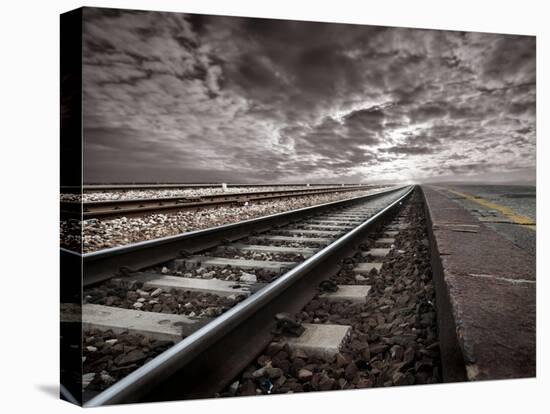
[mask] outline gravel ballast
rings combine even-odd
[[[362,191],[314,195],[252,203],[246,206],[238,206],[232,205],[162,214],[151,214],[141,217],[124,217],[112,219],[96,219],[84,220],[82,224],[82,248],[84,253],[112,247],[120,246],[141,241],[159,238],[254,218],[329,202],[357,197],[369,194],[371,191]],[[79,245],[72,234],[67,232],[72,226],[68,221],[61,221],[61,242],[63,247],[71,248]]]
[[[152,272],[175,276],[180,276],[188,278],[209,279],[215,278],[227,281],[242,281],[243,276],[250,275],[254,275],[257,282],[268,283],[274,280],[286,271],[284,269],[278,272],[266,269],[241,269],[237,267],[227,266],[223,267],[213,266],[204,266],[193,263],[184,263],[176,265],[173,269],[159,266],[151,268]]]
[[[224,191],[221,187],[215,188],[177,189],[147,190],[134,190],[107,192],[83,193],[83,201],[127,200],[130,199],[141,199],[171,197],[198,197],[225,194],[232,194],[271,191],[277,191],[298,190],[308,188],[304,187],[289,186],[287,187],[272,187],[268,186],[262,187],[229,187]]]
[[[226,194],[278,191],[301,190],[311,190],[325,188],[341,188],[341,186],[308,187],[304,185],[300,186],[272,186],[250,187],[246,186],[236,187],[228,187],[224,190],[221,186],[212,188],[206,187],[202,187],[182,189],[173,188],[163,189],[133,189],[113,191],[103,191],[85,192],[81,194],[71,193],[63,193],[60,195],[61,201],[82,201],[87,202],[121,200],[146,199],[174,197],[199,197]],[[380,186],[370,186],[376,188]]]
[[[107,388],[133,371],[140,366],[148,362],[173,345],[172,341],[151,340],[141,335],[125,333],[115,334],[111,331],[101,331],[94,329],[83,332],[83,389],[87,391],[98,392]]]
[[[61,201],[81,201],[88,202],[121,200],[146,199],[176,197],[198,197],[216,195],[268,191],[280,191],[304,189],[305,187],[290,186],[286,187],[274,187],[270,186],[260,187],[228,187],[225,191],[221,186],[214,188],[203,187],[184,189],[133,189],[113,191],[103,191],[85,192],[81,194],[67,193],[62,193],[60,196]]]
[[[214,318],[226,311],[245,298],[244,295],[219,296],[215,294],[176,290],[174,289],[166,290],[149,287],[144,288],[140,282],[134,283],[131,289],[127,286],[114,282],[108,282],[100,286],[84,290],[85,303],[104,305],[145,311],[185,315],[191,317],[200,317]]]

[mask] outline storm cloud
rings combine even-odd
[[[442,177],[513,176],[517,170],[522,178],[535,169],[536,38],[527,36],[413,29],[154,12],[84,8],[83,92],[84,96],[84,176],[86,182],[144,181],[315,182],[362,182],[412,180],[432,180]]]

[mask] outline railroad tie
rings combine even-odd
[[[360,219],[364,219],[367,214],[343,213],[339,213],[331,216],[327,216],[327,217],[336,218],[355,219],[359,220]]]
[[[338,285],[338,289],[334,292],[327,292],[318,296],[321,298],[325,298],[330,301],[349,301],[353,303],[365,303],[370,290],[371,290],[371,286],[367,285]]]
[[[261,241],[277,241],[288,242],[307,243],[309,242],[314,243],[327,244],[332,243],[333,240],[329,238],[313,237],[303,237],[281,236],[277,236],[262,235],[256,236],[249,237],[249,240],[256,241],[260,240]]]
[[[129,279],[138,281],[143,283],[144,287],[155,288],[159,288],[168,291],[172,289],[180,291],[189,291],[203,293],[208,293],[220,296],[243,295],[250,296],[250,289],[241,282],[221,280],[214,278],[210,279],[190,278],[175,276],[163,275],[143,272],[143,273],[132,274]],[[113,279],[113,282],[122,281],[122,279]]]
[[[362,214],[359,215],[355,214],[341,214],[335,213],[337,214],[329,214],[320,216],[319,218],[327,220],[355,220],[360,221],[358,220],[363,220],[364,215]]]
[[[280,229],[282,230],[277,230],[278,232],[292,234],[290,235],[297,234],[301,234],[317,236],[336,236],[342,234],[342,231],[317,230],[310,230],[292,229],[286,230]]]
[[[400,223],[396,224],[391,224],[386,227],[389,230],[403,230],[409,228],[409,224],[405,223]]]
[[[369,274],[374,268],[378,273],[382,267],[382,263],[378,262],[366,262],[364,263],[359,263],[355,266],[353,270],[355,273],[364,274]]]
[[[304,224],[306,223],[302,224],[301,225],[307,228],[315,229],[334,230],[338,230],[343,231],[352,229],[356,226],[350,225],[331,225],[325,224],[327,225],[319,224]]]
[[[388,255],[392,249],[388,248],[372,248],[360,254],[364,257],[368,256],[377,257],[384,257]]]
[[[346,325],[324,324],[307,324],[305,323],[301,325],[306,329],[299,337],[286,337],[281,341],[289,346],[291,353],[299,351],[304,353],[309,356],[313,356],[329,360],[333,358],[341,349],[348,337],[351,331],[351,326]]]
[[[309,220],[310,223],[319,224],[336,224],[340,225],[342,224],[346,225],[350,224],[352,225],[361,223],[364,220],[357,220],[353,219],[353,220],[348,219],[338,218],[320,217],[322,218]]]
[[[193,256],[183,259],[179,259],[175,261],[176,267],[180,261],[191,263],[200,263],[201,266],[208,267],[222,267],[229,266],[244,269],[263,269],[277,271],[290,268],[298,264],[294,262],[281,262],[261,260],[233,259],[220,257],[200,256]]]
[[[200,327],[206,324],[210,320],[205,318],[195,319],[182,315],[142,311],[92,304],[84,304],[82,307],[82,326],[83,330],[97,329],[101,331],[106,331],[110,330],[117,334],[128,332],[132,334],[140,334],[150,339],[161,340],[168,340],[176,342],[189,335]]]
[[[267,253],[280,253],[299,254],[305,257],[308,257],[314,254],[317,250],[317,249],[302,247],[275,246],[263,245],[249,245],[245,244],[233,243],[230,247],[240,251],[262,252]]]
[[[395,238],[380,238],[374,241],[376,242],[374,243],[379,244],[393,244],[395,242]]]

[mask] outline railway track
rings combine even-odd
[[[92,218],[110,218],[124,216],[134,216],[157,212],[167,212],[231,204],[241,204],[276,199],[333,193],[349,192],[372,189],[372,186],[348,186],[344,187],[329,187],[296,189],[290,190],[262,191],[239,193],[226,193],[193,197],[185,197],[179,196],[156,198],[124,199],[119,200],[97,201],[61,201],[61,216],[67,218],[81,218],[85,220]]]
[[[311,318],[309,325],[295,325],[291,316],[320,295],[331,303],[364,303],[371,289],[377,289],[375,277],[383,265],[384,257],[395,254],[394,241],[408,223],[398,221],[383,230],[379,229],[383,222],[396,213],[413,191],[413,186],[382,191],[352,200],[341,201],[192,233],[84,255],[85,303],[83,307],[85,383],[90,382],[87,406],[132,402],[193,398],[217,395],[250,394],[250,376],[264,384],[268,392],[274,387],[281,392],[287,392],[280,379],[282,368],[270,365],[251,370],[249,365],[267,346],[326,360],[336,357],[352,330],[350,326],[319,324],[317,318]],[[356,252],[359,246],[365,247],[355,260],[343,264],[356,278],[351,286],[347,280],[326,281],[340,270],[340,261]],[[315,336],[330,336],[334,343],[322,345],[315,344]],[[67,266],[75,257],[74,252],[64,251],[61,262]],[[306,331],[299,338],[287,338],[285,330]],[[274,326],[277,330],[278,346],[272,343]],[[375,239],[365,242],[375,229],[379,233]],[[302,367],[303,378],[314,373]],[[335,383],[322,378],[323,388]],[[403,374],[398,380],[405,383],[411,379]],[[136,342],[144,346],[138,351]]]
[[[147,183],[136,183],[132,184],[86,184],[81,187],[74,187],[66,186],[61,188],[62,192],[72,192],[77,191],[92,192],[115,191],[144,190],[180,189],[213,188],[217,188],[222,186],[222,183],[173,183],[169,184]],[[335,184],[325,184],[321,183],[311,184],[286,184],[274,183],[252,184],[245,184],[228,183],[224,184],[229,188],[238,187],[262,187],[266,186],[273,187],[322,187],[335,186]],[[361,184],[339,184],[339,186],[355,186]]]

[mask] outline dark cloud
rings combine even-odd
[[[536,46],[534,37],[275,20],[86,8],[84,14],[84,102],[85,180],[90,181],[328,181],[399,180],[453,175],[493,174],[533,169],[535,164],[535,114],[536,110],[535,63]]]
[[[403,146],[396,146],[380,150],[388,153],[399,154],[414,155],[431,154],[437,151],[433,147],[421,146],[410,146],[407,145]]]
[[[445,102],[429,102],[415,108],[410,112],[412,121],[413,120],[416,122],[423,122],[430,121],[434,119],[439,119],[443,118],[447,115],[448,111],[448,104]]]
[[[536,42],[534,37],[524,36],[512,36],[502,36],[496,40],[494,45],[488,57],[485,61],[483,67],[483,74],[487,79],[492,80],[497,79],[505,81],[518,80],[535,83]]]
[[[347,127],[359,132],[366,132],[373,131],[380,132],[383,128],[383,123],[385,116],[383,109],[380,107],[376,106],[370,108],[353,111],[344,116],[343,120]]]

